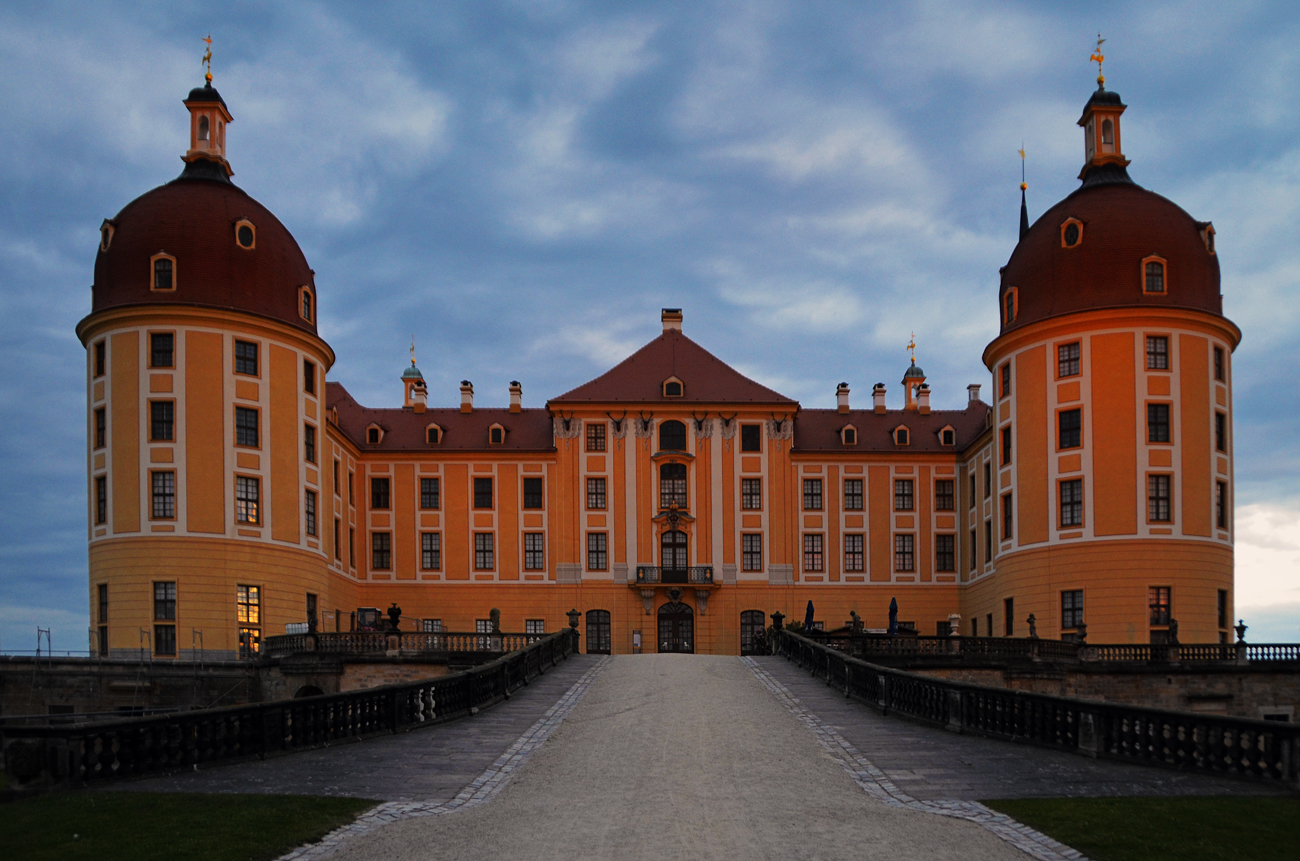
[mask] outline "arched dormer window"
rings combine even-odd
[[[852,425],[847,425],[840,430],[842,444],[846,446],[852,446],[857,444],[858,440],[858,436],[857,429]]]
[[[430,445],[435,445],[440,444],[443,434],[443,430],[439,425],[430,423],[425,429],[426,443]]]
[[[314,322],[315,307],[313,291],[309,286],[302,286],[300,289],[300,300],[299,309],[300,315],[306,322]]]
[[[366,429],[366,443],[372,445],[377,445],[381,443],[384,433],[383,428],[372,422]]]
[[[1015,286],[1007,289],[1003,299],[1004,305],[1003,310],[1004,322],[1004,326],[1009,326],[1015,321],[1018,309],[1018,290]]]
[[[1142,261],[1143,284],[1143,292],[1149,294],[1163,294],[1167,292],[1166,274],[1166,261],[1162,258],[1155,256],[1149,256]]]
[[[205,115],[201,115],[198,120],[198,141],[206,143],[210,141],[210,119]]]
[[[955,446],[955,429],[951,426],[944,426],[938,433],[940,444],[943,446]]]
[[[687,440],[686,427],[684,423],[676,420],[661,422],[659,430],[659,447],[661,451],[687,451]]]
[[[490,445],[503,445],[506,437],[506,430],[500,423],[493,423],[488,430],[488,441]]]
[[[152,274],[151,291],[172,291],[176,289],[176,259],[172,256],[161,252],[151,257],[151,270]]]
[[[667,398],[679,398],[684,396],[684,384],[677,376],[672,376],[663,382],[663,396]]]
[[[897,446],[906,446],[910,445],[910,430],[905,426],[898,426],[893,432],[894,441]]]

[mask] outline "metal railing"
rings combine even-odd
[[[955,730],[1050,747],[1091,756],[1190,770],[1236,775],[1300,785],[1300,726],[1278,722],[1189,713],[1076,699],[944,680],[868,663],[827,645],[784,630],[774,631],[773,649],[852,697],[886,714],[894,713]]]
[[[447,632],[417,632],[405,631],[394,635],[382,632],[350,632],[278,635],[266,638],[263,643],[263,654],[271,658],[300,653],[316,653],[336,655],[382,654],[394,648],[401,652],[418,654],[464,652],[513,652],[527,647],[548,635],[542,634]]]
[[[270,756],[373,735],[406,731],[462,717],[509,697],[512,692],[578,650],[578,633],[568,628],[471,670],[422,681],[276,702],[200,710],[74,726],[0,727],[0,741],[11,786],[38,783],[85,783],[189,769],[224,760]]]
[[[661,566],[644,566],[638,565],[636,573],[636,581],[637,585],[678,584],[689,585],[693,584],[710,585],[714,583],[713,566],[695,566],[683,569],[666,568]]]

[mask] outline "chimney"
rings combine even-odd
[[[474,391],[472,383],[467,380],[462,380],[460,386],[461,400],[460,411],[463,413],[473,413],[473,399]]]
[[[967,386],[968,394],[968,403],[974,403],[980,401],[980,391],[981,387],[980,384],[972,384]]]
[[[876,414],[882,414],[886,413],[885,396],[886,389],[884,383],[877,383],[873,389],[873,409]]]
[[[841,382],[838,386],[836,391],[837,401],[837,411],[841,414],[846,414],[850,412],[849,398],[850,390],[847,382]]]
[[[661,315],[661,320],[663,324],[663,332],[666,333],[670,331],[682,331],[683,312],[681,308],[663,308]]]
[[[930,404],[930,389],[927,383],[922,383],[918,389],[918,412],[922,415],[927,415],[931,413]]]
[[[522,387],[518,380],[511,382],[509,388],[510,403],[509,408],[509,413],[520,413],[522,410]]]
[[[416,413],[424,413],[427,408],[427,390],[423,381],[418,381],[411,386],[410,395],[413,411]]]

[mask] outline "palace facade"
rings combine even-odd
[[[983,353],[992,388],[986,403],[973,384],[964,410],[932,410],[924,372],[913,363],[903,374],[901,400],[878,383],[859,405],[841,383],[835,409],[810,409],[739,374],[684,333],[682,310],[664,309],[661,334],[610,371],[530,410],[512,383],[507,407],[484,407],[466,380],[457,406],[435,407],[415,362],[400,373],[401,407],[366,408],[327,376],[336,356],[316,330],[319,310],[312,271],[293,237],[274,215],[233,184],[224,144],[231,113],[211,83],[188,94],[192,133],[181,176],[135,200],[102,225],[90,313],[76,328],[86,349],[90,615],[101,653],[184,657],[200,645],[209,653],[252,654],[262,639],[311,618],[323,631],[351,630],[359,608],[401,605],[404,629],[483,630],[494,607],[505,631],[551,632],[578,609],[586,651],[740,653],[774,611],[800,620],[810,599],[823,626],[839,627],[856,611],[869,628],[885,628],[891,598],[921,633],[1025,637],[1032,613],[1038,635],[1130,644],[1163,640],[1174,626],[1185,643],[1226,640],[1233,615],[1231,356],[1241,333],[1222,313],[1214,228],[1130,180],[1120,144],[1121,99],[1101,85],[1084,106],[1085,159],[1080,187],[1030,225],[1025,214],[996,299],[1001,331]]]

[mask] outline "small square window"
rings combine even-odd
[[[1058,377],[1063,378],[1080,374],[1080,344],[1077,342],[1059,345],[1057,349],[1058,355]]]
[[[174,368],[174,353],[175,337],[173,333],[150,333],[150,368]]]
[[[234,342],[235,358],[235,373],[257,376],[259,372],[258,363],[259,344],[253,342],[237,340]]]
[[[1169,370],[1169,340],[1167,336],[1147,336],[1146,341],[1146,369],[1151,370]]]
[[[257,477],[236,476],[235,500],[236,506],[236,520],[241,523],[256,524],[260,523],[260,481]]]
[[[761,447],[762,430],[761,425],[751,424],[745,424],[740,427],[741,435],[741,452],[761,452]]]
[[[682,397],[683,393],[683,384],[678,381],[666,381],[663,387],[664,396],[673,398]]]
[[[606,451],[606,425],[602,422],[590,422],[585,425],[586,437],[585,439],[587,452],[602,452]]]

